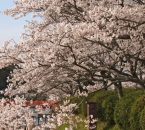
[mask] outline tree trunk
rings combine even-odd
[[[120,100],[123,96],[123,94],[122,85],[120,81],[119,80],[116,84],[115,82],[115,87],[117,94]]]

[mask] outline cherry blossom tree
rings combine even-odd
[[[6,46],[2,58],[7,59],[4,63],[4,65],[15,62],[19,67],[13,72],[12,84],[10,86],[10,91],[12,86],[16,88],[15,90],[21,93],[25,87],[25,92],[35,90],[34,93],[49,92],[55,89],[62,90],[62,91],[73,95],[77,89],[84,90],[84,86],[94,85],[106,87],[113,85],[117,88],[121,88],[123,82],[127,83],[128,82],[136,83],[140,85],[144,88],[144,82],[143,78],[144,74],[143,70],[144,56],[143,52],[144,47],[143,43],[144,35],[143,31],[144,21],[142,16],[144,12],[143,5],[125,5],[125,1],[118,2],[112,1],[87,1],[89,2],[81,1],[46,1],[44,2],[30,1],[24,0],[26,1],[16,1],[16,6],[12,9],[8,10],[7,13],[17,18],[32,12],[36,17],[38,16],[42,18],[42,22],[32,21],[26,25],[26,32],[23,36],[22,42],[21,42],[13,49]],[[119,5],[123,3],[123,7]]]
[[[25,32],[22,36],[22,38],[19,43],[13,44],[14,41],[7,41],[4,46],[0,49],[0,67],[3,68],[12,64],[15,65],[15,69],[11,73],[11,75],[8,79],[9,85],[4,94],[11,97],[15,95],[23,95],[27,98],[46,96],[50,96],[50,94],[60,97],[65,97],[67,94],[72,95],[76,95],[83,92],[88,92],[95,91],[99,89],[107,89],[112,86],[115,87],[118,92],[120,97],[122,96],[122,86],[130,86],[136,84],[143,88],[145,88],[145,29],[145,20],[144,15],[145,11],[144,1],[138,0],[127,1],[123,0],[64,0],[15,0],[15,5],[13,8],[6,10],[5,14],[18,18],[22,17],[28,14],[33,15],[34,18],[25,25]],[[61,125],[69,116],[76,104],[62,105],[59,112],[53,119],[52,127],[56,128],[56,124]],[[5,110],[10,112],[8,113],[14,113],[18,110],[23,110],[22,105],[15,106],[11,107],[6,105],[0,108],[3,116]],[[28,119],[15,118],[16,115],[12,114],[12,119],[17,119],[21,122]],[[15,129],[19,129],[18,127],[19,123],[17,123]],[[17,113],[26,115],[26,113],[17,112]],[[44,125],[51,126],[49,121],[48,123]],[[59,119],[61,116],[64,120]],[[0,122],[0,124],[4,124],[4,122]],[[5,116],[4,119],[8,120]]]
[[[143,16],[144,12],[144,7],[143,2],[135,1],[142,5],[134,4],[129,4],[129,2],[112,0],[110,1],[102,1],[90,0],[86,2],[85,0],[65,0],[63,1],[59,0],[53,1],[49,0],[45,1],[21,0],[15,2],[15,7],[6,11],[7,14],[17,18],[24,16],[30,13],[35,17],[39,17],[39,20],[35,19],[31,21],[25,26],[26,30],[20,43],[14,46],[11,45],[9,40],[1,50],[1,68],[12,63],[18,65],[11,75],[12,78],[7,80],[11,83],[8,88],[6,94],[11,95],[15,95],[19,93],[25,93],[30,92],[35,94],[35,96],[39,96],[45,93],[46,95],[50,92],[56,94],[61,95],[60,93],[66,93],[73,95],[77,92],[78,88],[81,92],[88,89],[85,88],[96,85],[98,90],[98,88],[107,88],[113,85],[118,89],[121,97],[121,92],[122,84],[127,83],[134,83],[138,84],[145,89],[144,72],[144,25],[145,21]]]
[[[9,99],[1,99],[0,102],[0,129],[5,130],[26,130],[24,129],[33,130],[43,130],[46,128],[54,129],[54,130],[58,128],[58,126],[62,125],[67,123],[72,125],[73,128],[74,126],[74,124],[77,123],[84,122],[84,120],[83,120],[77,116],[75,116],[72,112],[76,106],[76,104],[70,104],[68,100],[63,103],[63,105],[59,105],[59,108],[53,106],[55,111],[55,113],[49,113],[51,114],[47,116],[48,120],[47,122],[42,122],[39,126],[35,124],[35,123],[32,117],[34,114],[27,102],[24,98],[15,97],[13,100]],[[42,106],[35,106],[35,113],[44,113],[44,111],[43,107],[47,105],[46,104],[42,104]],[[44,116],[46,116],[45,114]]]

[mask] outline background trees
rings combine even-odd
[[[133,85],[143,88],[145,88],[145,34],[144,1],[135,0],[131,1],[122,0],[120,1],[112,0],[39,0],[16,0],[13,8],[6,11],[5,13],[13,17],[18,18],[27,15],[29,13],[35,17],[25,25],[25,31],[20,42],[14,46],[10,40],[0,50],[0,67],[3,68],[13,64],[15,68],[8,79],[9,84],[7,89],[4,94],[11,97],[18,95],[21,96],[23,95],[27,98],[31,99],[35,98],[48,97],[52,95],[58,96],[62,98],[69,94],[70,95],[78,95],[80,92],[86,95],[86,93],[103,89],[107,90],[111,87],[117,90],[119,97],[123,97],[122,87],[133,87]],[[54,118],[57,123],[53,124],[55,125],[59,123],[61,115],[66,120],[66,115],[71,113],[76,104],[71,105],[65,104],[59,112]],[[13,107],[7,108],[13,113],[24,108],[18,105],[18,108]],[[1,110],[5,112],[5,106],[1,106]],[[122,110],[129,104],[124,103]],[[123,113],[121,112],[119,116]]]
[[[76,94],[78,90],[82,92],[85,91],[99,89],[103,88],[106,89],[111,86],[115,87],[120,97],[123,95],[121,90],[123,86],[131,86],[137,83],[140,87],[145,88],[144,71],[145,58],[144,55],[145,50],[144,45],[144,26],[145,20],[143,16],[145,11],[144,8],[144,1],[135,1],[135,5],[131,2],[110,0],[112,1],[101,1],[91,0],[87,1],[83,0],[67,0],[63,1],[59,0],[51,1],[52,0],[43,1],[23,0],[21,1],[15,1],[15,7],[6,11],[6,14],[16,17],[16,18],[24,16],[30,13],[39,18],[31,21],[25,26],[26,30],[25,34],[23,34],[23,39],[17,45],[13,47],[8,43],[5,47],[1,49],[1,67],[11,64],[17,64],[17,68],[13,72],[9,81],[11,82],[6,93],[6,94],[11,95],[28,92],[33,94],[38,97],[43,94],[51,93],[61,95],[60,93],[66,93],[72,95]]]
[[[13,70],[14,67],[13,66],[9,66],[0,70],[0,90],[1,90],[5,89],[8,84],[7,82],[7,78],[12,70]]]
[[[12,65],[8,66],[4,68],[0,69],[0,88],[1,92],[3,93],[0,94],[0,98],[3,98],[4,97],[4,93],[2,91],[4,91],[7,87],[9,83],[8,81],[7,83],[7,79],[10,75],[10,74],[14,68],[14,67],[15,66]]]

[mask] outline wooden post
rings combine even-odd
[[[97,117],[97,104],[94,102],[88,102],[87,105],[87,116],[89,120],[90,121],[89,126],[89,130],[96,130],[97,126],[97,123],[96,122],[94,123],[91,122],[92,120],[92,119],[96,119]],[[94,118],[92,118],[92,117],[93,117]]]

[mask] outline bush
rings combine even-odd
[[[87,97],[78,97],[80,98],[76,97],[73,97],[70,99],[71,103],[77,103],[78,107],[78,109],[74,111],[74,114],[79,115],[82,117],[86,117],[87,115],[87,106],[86,101],[87,103],[86,98]]]
[[[145,93],[142,91],[135,91],[137,92],[132,92],[127,95],[120,100],[117,104],[115,108],[114,116],[115,122],[119,127],[125,130],[129,130],[130,129],[129,114],[131,110],[131,108],[136,98],[141,96],[141,95]]]
[[[85,123],[81,122],[82,123],[78,123],[76,128],[73,128],[73,130],[87,130],[86,126],[85,128]]]
[[[77,103],[79,108],[75,111],[75,114],[78,115],[85,117],[87,116],[87,102],[95,102],[97,105],[97,110],[96,108],[97,114],[97,118],[101,120],[105,119],[103,117],[104,113],[103,115],[102,103],[104,99],[105,99],[110,95],[115,94],[113,93],[115,92],[111,91],[102,90],[102,91],[90,93],[87,98],[85,97],[71,97],[70,99],[72,104],[73,103]]]
[[[123,130],[117,125],[114,126],[108,130]]]
[[[59,130],[66,130],[64,129],[69,127],[69,125],[68,124],[64,124],[60,126],[56,129]]]
[[[88,99],[87,101],[90,102],[96,102],[97,106],[96,112],[97,114],[97,118],[100,120],[104,121],[105,119],[104,115],[104,111],[102,107],[102,103],[106,98],[107,100],[108,96],[116,94],[112,91],[101,90],[103,91],[96,92],[89,94]]]
[[[98,121],[97,123],[97,127],[96,130],[105,130],[106,126],[107,128],[107,123],[102,121]],[[81,129],[80,128],[80,130],[81,130]]]
[[[85,121],[84,123],[85,119],[86,118],[81,118],[78,116],[72,116],[71,119],[72,120],[70,120],[73,125],[72,126],[73,130],[87,130],[86,126],[85,128],[86,124]],[[66,121],[66,123],[61,125],[56,128],[58,130],[65,130],[65,128],[69,128],[68,129],[70,128],[70,124]],[[78,123],[78,118],[80,120]]]
[[[115,106],[119,99],[117,95],[111,95],[106,99],[104,100],[102,104],[102,108],[104,109],[104,117],[105,119],[108,123],[108,125],[114,125],[115,124],[114,119],[114,114]]]
[[[128,95],[129,93],[133,93],[139,91],[143,91],[145,89],[139,88],[123,88],[123,93],[124,95]]]
[[[139,122],[140,122],[140,118],[141,112],[143,109],[145,105],[145,95],[144,95],[140,97],[134,102],[134,103],[131,109],[130,119],[131,129],[132,130],[140,130],[141,128]]]
[[[82,97],[84,98],[81,98],[81,100],[78,104],[79,109],[77,110],[79,110],[79,114],[84,117],[88,116],[87,115],[87,104],[86,97]]]
[[[141,130],[145,130],[145,106],[141,113],[140,120],[140,122]]]

